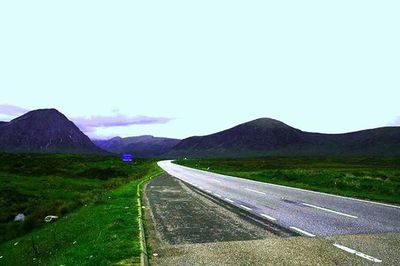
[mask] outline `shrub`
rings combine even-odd
[[[112,168],[113,167],[108,167],[106,168],[89,168],[84,170],[79,173],[78,172],[78,176],[89,178],[94,178],[98,179],[105,180],[117,177],[128,177],[129,175],[128,173],[120,169]]]

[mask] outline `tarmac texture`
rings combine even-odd
[[[282,232],[277,229],[253,220],[251,216],[243,215],[241,208],[234,209],[203,193],[192,186],[167,174],[148,182],[145,191],[145,208],[147,239],[149,246],[150,265],[400,265],[400,233],[363,234],[311,237],[295,236]],[[353,253],[333,246],[340,243],[340,247],[351,247],[355,249]],[[353,254],[358,251],[362,251],[374,257],[368,258],[362,257],[365,253]],[[372,261],[378,257],[378,261]]]
[[[166,174],[164,176],[154,179],[147,185],[146,194],[148,200],[150,204],[152,214],[156,222],[157,231],[163,241],[169,244],[180,244],[199,243],[242,240],[250,240],[261,239],[269,237],[275,237],[273,234],[256,225],[242,219],[236,214],[225,209],[209,199],[197,193],[188,187],[181,181]]]

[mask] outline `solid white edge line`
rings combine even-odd
[[[269,220],[275,221],[277,219],[275,218],[263,213],[260,213],[261,216]]]
[[[214,195],[220,198],[222,197],[220,194],[214,193]]]
[[[246,190],[254,192],[260,194],[267,195],[265,194],[267,193],[263,192],[256,190],[248,188],[245,188]]]
[[[304,235],[311,237],[315,237],[315,235],[311,233],[305,231],[296,227],[291,226],[290,228]]]
[[[228,198],[225,198],[225,200],[231,203],[234,203],[234,201]]]
[[[253,210],[252,209],[248,207],[243,205],[238,205],[244,209],[248,210],[249,211]]]
[[[342,245],[338,244],[335,243],[334,246],[342,250],[350,253],[368,260],[370,261],[377,262],[382,262],[382,260],[376,258],[366,254],[360,252],[347,247]]]
[[[352,215],[348,214],[337,211],[332,210],[327,208],[321,207],[314,205],[306,203],[302,203],[303,205],[313,208],[321,210],[328,212],[334,213],[340,215],[348,217],[357,219],[359,217]]]
[[[209,190],[205,190],[206,192],[211,193],[213,193]]]
[[[279,187],[296,190],[318,194],[334,197],[352,200],[366,203],[379,205],[389,207],[396,208],[400,209],[400,205],[395,205],[378,202],[360,199],[349,197],[337,195],[321,192],[293,187],[286,186],[269,183],[265,182],[261,182],[243,178],[239,177],[232,176],[219,174],[212,172],[200,170],[180,165],[174,163],[176,166],[200,172],[210,173],[216,176],[220,176],[222,178],[227,178],[225,177],[239,179],[240,181],[244,181],[258,184],[262,184],[267,185]],[[167,162],[173,163],[172,160],[166,160],[164,162],[169,161]],[[162,162],[164,161],[160,161],[156,164]]]

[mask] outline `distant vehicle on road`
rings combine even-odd
[[[133,161],[133,157],[132,154],[123,154],[121,157],[123,162],[131,162]]]

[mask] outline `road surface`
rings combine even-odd
[[[304,236],[310,237],[323,236],[323,237],[348,234],[377,233],[400,232],[400,206],[367,201],[305,190],[238,178],[195,169],[175,164],[170,161],[160,161],[158,165],[171,175],[209,194],[235,206]],[[375,262],[381,262],[379,259],[335,242],[334,247]]]

